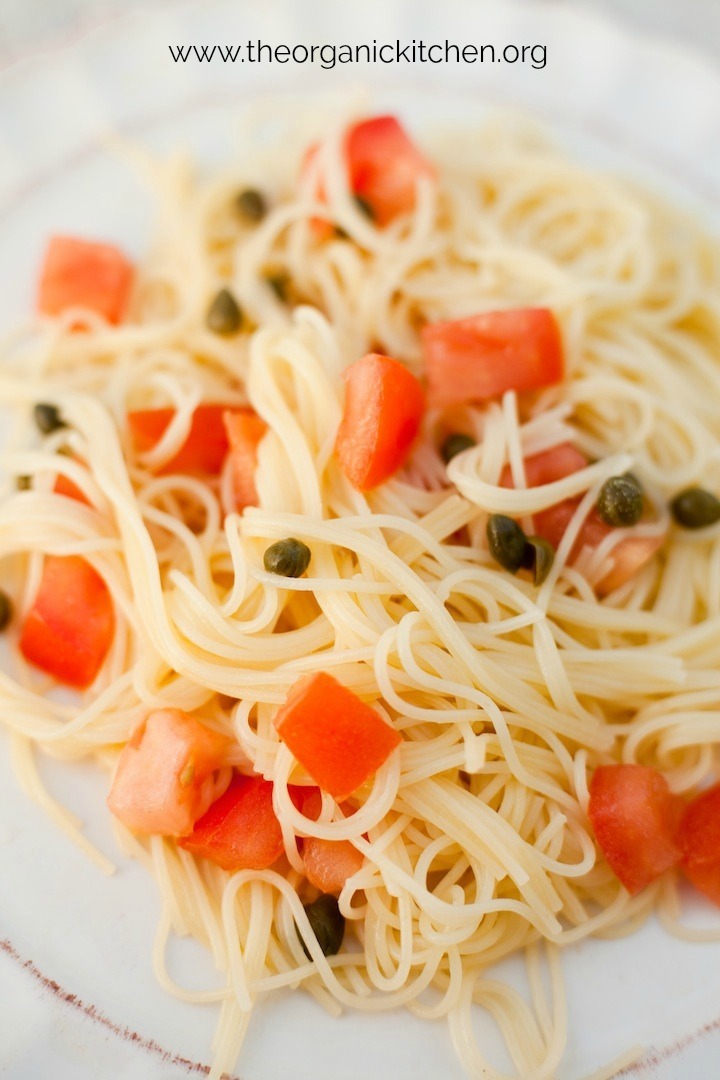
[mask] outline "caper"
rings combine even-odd
[[[312,904],[303,905],[312,929],[324,956],[329,956],[337,954],[342,944],[345,930],[345,919],[339,910],[337,898],[329,894],[322,894]],[[305,943],[301,938],[303,949],[307,957],[312,959]]]
[[[287,302],[289,296],[290,276],[282,271],[277,273],[267,273],[265,276],[265,281],[275,294],[278,300],[282,302]]]
[[[32,477],[28,475],[21,475],[16,478],[16,486],[17,490],[28,490],[32,488]]]
[[[12,617],[13,611],[13,606],[10,597],[2,590],[0,590],[0,632],[6,628]]]
[[[311,552],[308,546],[295,538],[287,538],[275,542],[266,549],[263,560],[265,569],[270,573],[276,574],[287,577],[298,578],[307,570],[311,557]]]
[[[490,552],[493,558],[504,568],[513,573],[517,572],[523,564],[526,547],[526,538],[520,526],[512,518],[499,514],[493,514],[488,519],[486,533]]]
[[[262,193],[258,190],[253,188],[249,188],[240,192],[236,197],[235,204],[238,213],[248,221],[255,223],[261,221],[267,212],[267,205],[266,200]]]
[[[48,434],[56,430],[67,426],[63,420],[56,406],[48,403],[37,403],[34,408],[34,416],[35,422],[39,430],[44,434]]]
[[[470,435],[459,433],[452,433],[442,443],[440,450],[443,460],[447,463],[458,454],[476,445],[475,441]]]
[[[643,513],[643,497],[642,490],[637,481],[631,474],[621,476],[611,477],[603,484],[598,497],[597,506],[598,515],[606,524],[617,527],[636,525]]]
[[[686,529],[700,529],[716,523],[720,518],[720,500],[714,495],[706,490],[699,487],[692,487],[682,491],[671,501],[670,508],[676,522]]]
[[[526,546],[522,565],[533,572],[533,584],[538,587],[545,581],[552,567],[555,556],[555,550],[551,543],[542,537],[531,536],[526,539]]]
[[[641,491],[643,490],[643,486],[641,482],[635,474],[629,471],[623,474],[624,478],[631,480],[637,487]]]
[[[355,194],[353,197],[355,203],[358,210],[369,219],[373,222],[375,219],[375,213],[372,206],[365,198],[360,195]]]
[[[206,325],[212,332],[219,335],[228,336],[235,334],[240,329],[243,319],[241,309],[231,292],[223,287],[217,294],[213,300],[207,312],[206,319]]]

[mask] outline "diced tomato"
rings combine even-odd
[[[401,214],[412,211],[415,205],[417,181],[424,177],[433,177],[434,171],[394,116],[381,116],[358,122],[347,131],[346,149],[350,188],[368,204],[377,223],[382,227]]]
[[[347,130],[344,146],[350,190],[367,204],[376,223],[381,226],[387,225],[399,215],[412,211],[415,205],[417,183],[421,178],[434,176],[434,169],[417,148],[395,117],[381,116],[358,122]],[[316,217],[311,223],[320,240],[334,234],[333,223]],[[318,144],[313,144],[307,149],[300,173],[308,172],[318,152]],[[327,200],[324,182],[320,176],[315,191],[315,197],[323,203]]]
[[[658,552],[665,542],[665,534],[654,536],[630,536],[622,540],[613,550],[610,556],[611,567],[602,579],[595,584],[595,591],[601,596],[605,596],[630,580]]]
[[[302,849],[305,872],[310,883],[324,893],[339,894],[348,879],[363,866],[364,856],[347,840],[334,841],[316,837],[305,837],[302,842]],[[303,815],[312,820],[318,820],[321,808],[321,794],[318,788],[305,788],[306,793],[301,807]],[[346,816],[352,813],[352,808],[345,806]]]
[[[230,771],[222,768],[230,740],[208,728],[188,713],[175,708],[152,711],[135,730],[122,751],[107,803],[112,813],[134,832],[183,837],[191,832],[195,823],[224,790],[230,777]]]
[[[315,216],[310,221],[313,231],[319,240],[329,239],[335,232],[335,227],[330,220]],[[301,167],[301,176],[307,172],[312,167],[318,153],[319,143],[313,143],[306,151]],[[313,194],[318,202],[325,203],[327,199],[323,179],[319,176]]]
[[[681,821],[679,839],[683,855],[682,870],[695,887],[720,907],[720,784],[716,784],[700,794],[687,805]]]
[[[426,325],[421,332],[430,404],[443,407],[474,400],[484,400],[499,396],[509,389],[521,392],[535,390],[560,382],[564,376],[563,344],[557,322],[550,309],[530,308],[488,312],[454,321]]]
[[[333,841],[315,837],[309,837],[304,840],[303,851],[303,860],[306,875],[311,884],[324,893],[339,894],[346,883],[347,879],[360,870],[364,862],[364,855],[347,840]]]
[[[613,872],[632,895],[636,894],[679,861],[682,855],[678,837],[683,800],[671,793],[663,776],[655,769],[637,764],[617,764],[597,767],[591,781],[588,814],[597,842]]]
[[[54,493],[62,495],[65,497],[90,505],[88,500],[82,490],[70,478],[60,472],[57,476],[53,489]],[[75,457],[74,460],[80,460]],[[80,461],[81,465],[84,462]]]
[[[294,684],[285,703],[276,715],[275,724],[280,736],[298,761],[321,788],[340,801],[351,794],[373,775],[402,741],[401,736],[381,718],[378,713],[326,672],[304,675]]]
[[[109,322],[115,324],[120,322],[125,311],[133,281],[133,266],[115,246],[63,236],[54,236],[50,241],[47,248],[39,282],[38,308],[43,314],[56,315],[73,306],[88,308],[101,315]]]
[[[595,584],[595,590],[601,596],[606,595],[633,577],[661,547],[665,539],[664,535],[652,536],[638,536],[628,535],[614,547],[609,557],[611,566],[602,579]],[[527,485],[531,487],[552,483],[586,467],[588,459],[569,443],[565,443],[524,459]],[[581,501],[580,497],[572,497],[533,515],[533,525],[535,534],[547,540],[557,549]],[[569,557],[570,565],[576,560],[584,548],[594,549],[613,531],[613,527],[602,521],[596,510],[592,509],[582,525]],[[513,487],[510,468],[506,467],[501,475],[500,484],[505,487]]]
[[[71,479],[63,474],[58,474],[57,478],[54,485],[54,492],[63,496],[89,505],[88,500],[83,492]]]
[[[589,460],[570,443],[566,442],[539,453],[530,456],[524,459],[524,466],[526,483],[529,488],[545,485],[564,478],[587,466]],[[506,465],[500,477],[500,486],[507,488],[514,487],[510,466]]]
[[[280,825],[273,809],[273,784],[259,776],[248,776],[236,774],[225,792],[196,823],[190,835],[179,841],[180,846],[192,853],[209,859],[228,871],[244,869],[262,870],[270,866],[283,854],[284,846]]]
[[[246,506],[257,506],[259,501],[255,482],[259,444],[268,429],[267,424],[251,410],[225,410],[222,417],[230,447],[232,473],[237,512],[241,512]]]
[[[370,490],[389,478],[404,463],[419,429],[424,411],[424,395],[419,381],[397,360],[378,354],[368,354],[351,365],[346,372],[346,389],[343,415],[336,439],[335,451],[343,470],[354,487],[361,491]]]
[[[227,433],[223,421],[227,406],[220,404],[201,404],[194,410],[187,438],[175,455],[156,471],[160,474],[179,473],[202,473],[214,475],[219,473],[229,448]],[[128,415],[128,422],[135,448],[139,452],[145,452],[153,448],[164,434],[174,415],[172,407],[131,411]]]
[[[81,556],[46,556],[40,587],[23,625],[19,643],[20,650],[28,661],[67,685],[82,689],[88,686],[95,680],[113,640],[115,620],[112,598],[102,577]]]

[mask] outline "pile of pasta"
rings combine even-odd
[[[164,903],[153,962],[159,979],[173,994],[221,1007],[211,1078],[234,1069],[254,1004],[281,987],[302,987],[330,1012],[405,1008],[425,1019],[445,1018],[468,1076],[501,1077],[473,1032],[472,1013],[480,1005],[497,1021],[518,1076],[551,1079],[559,1067],[567,1037],[560,953],[582,938],[630,933],[654,910],[677,934],[712,937],[681,926],[676,884],[683,845],[640,882],[630,879],[587,815],[593,777],[619,765],[643,767],[664,820],[717,780],[720,727],[720,534],[711,494],[720,490],[720,254],[696,224],[648,195],[570,162],[524,125],[502,118],[478,132],[445,133],[422,144],[392,117],[336,122],[313,141],[301,124],[273,148],[249,152],[232,167],[202,177],[186,160],[133,158],[158,196],[155,233],[137,266],[111,245],[55,239],[42,272],[38,318],[5,340],[0,392],[10,431],[0,459],[6,478],[0,509],[0,571],[14,614],[9,623],[13,670],[0,674],[0,711],[22,784],[106,870],[112,866],[40,785],[37,752],[106,766],[120,845],[154,873]],[[272,863],[259,868],[212,856],[226,822],[216,807],[239,791],[263,793],[280,836]],[[165,968],[166,945],[174,934],[192,934],[210,949],[225,983],[203,992],[178,987]],[[314,721],[326,711],[349,725],[345,745],[322,728],[328,775],[284,725],[299,689],[313,686]],[[167,762],[190,726],[201,726],[205,743],[167,780],[185,814],[177,827],[151,828]],[[609,482],[629,477],[643,503],[631,523],[599,524],[598,501]],[[493,977],[493,964],[515,953],[525,955],[531,1000]],[[383,747],[347,788],[330,776],[343,756],[357,765],[374,724]],[[704,493],[710,513],[684,528],[676,501],[687,490]],[[156,738],[157,785],[138,797],[138,763]],[[72,699],[47,693],[59,680],[84,690]],[[323,858],[345,859],[328,889]],[[322,934],[312,905],[331,894]],[[490,353],[489,376],[473,358]]]

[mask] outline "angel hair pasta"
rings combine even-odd
[[[53,236],[40,273],[37,320],[5,343],[0,395],[12,428],[1,457],[6,479],[0,510],[3,608],[13,670],[0,675],[0,710],[22,783],[88,851],[91,846],[39,784],[35,753],[94,760],[108,769],[108,801],[122,849],[144,861],[157,880],[164,905],[155,956],[157,976],[175,994],[221,1007],[211,1077],[235,1067],[254,1001],[282,987],[302,987],[331,1012],[406,1008],[426,1019],[445,1018],[468,1076],[500,1077],[472,1030],[473,1008],[481,1005],[498,1021],[518,1076],[552,1080],[567,1035],[560,953],[582,937],[630,932],[653,910],[682,934],[674,884],[679,871],[720,904],[720,837],[708,823],[718,803],[720,596],[720,255],[694,223],[649,196],[565,160],[533,133],[506,122],[421,145],[394,117],[357,118],[329,126],[313,141],[301,124],[278,146],[255,151],[225,170],[201,177],[180,157],[141,165],[159,200],[155,233],[137,266],[114,244]],[[167,974],[163,953],[171,932],[199,938],[227,977],[220,990],[184,991]],[[525,955],[532,1002],[489,975],[496,960]],[[72,701],[46,693],[56,681],[81,691]]]

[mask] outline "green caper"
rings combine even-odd
[[[21,475],[16,478],[16,486],[17,490],[28,490],[32,488],[32,477],[28,475]]]
[[[447,463],[458,454],[476,445],[475,441],[470,435],[459,433],[452,433],[442,443],[440,450],[443,460]]]
[[[375,213],[372,206],[365,198],[360,195],[355,194],[356,195],[352,196],[358,210],[371,221],[375,221]]]
[[[11,620],[13,612],[13,606],[10,597],[2,590],[0,590],[0,631],[4,630]]]
[[[311,552],[308,546],[295,538],[287,538],[275,542],[266,549],[263,560],[265,569],[270,573],[276,574],[287,577],[298,578],[307,570],[311,557]]]
[[[641,482],[637,476],[629,471],[623,474],[624,478],[625,478],[633,482],[642,493],[643,490],[643,486]]]
[[[265,281],[275,294],[278,300],[284,303],[288,301],[289,296],[290,276],[282,271],[277,273],[269,273],[265,274]]]
[[[337,954],[342,944],[345,930],[345,919],[339,910],[337,898],[329,894],[322,894],[312,904],[303,905],[312,929],[324,956],[329,956]],[[303,949],[307,957],[311,959],[310,953],[301,937]]]
[[[714,495],[706,490],[699,487],[692,487],[682,491],[671,501],[670,508],[674,518],[678,524],[687,529],[700,529],[716,523],[720,518],[720,500]]]
[[[606,524],[617,527],[636,525],[643,513],[643,497],[642,490],[637,481],[631,474],[621,476],[611,477],[603,484],[598,497],[597,506],[598,515]]]
[[[239,214],[249,222],[257,223],[264,217],[267,212],[267,205],[266,200],[262,193],[258,190],[253,188],[247,188],[239,193],[235,200],[235,206]]]
[[[504,568],[513,573],[517,572],[523,564],[526,547],[526,538],[522,529],[512,518],[499,514],[494,514],[489,517],[487,524],[486,532],[490,553],[495,560]]]
[[[56,430],[67,426],[63,420],[56,406],[48,403],[37,403],[34,408],[34,418],[37,428],[44,434],[48,434]]]
[[[215,296],[207,312],[206,319],[206,325],[213,333],[224,336],[229,336],[237,333],[242,324],[243,318],[241,309],[231,292],[223,287]]]
[[[531,536],[526,539],[526,547],[523,560],[523,568],[533,571],[533,584],[538,587],[545,581],[552,567],[555,556],[555,549],[549,541],[537,536]]]

